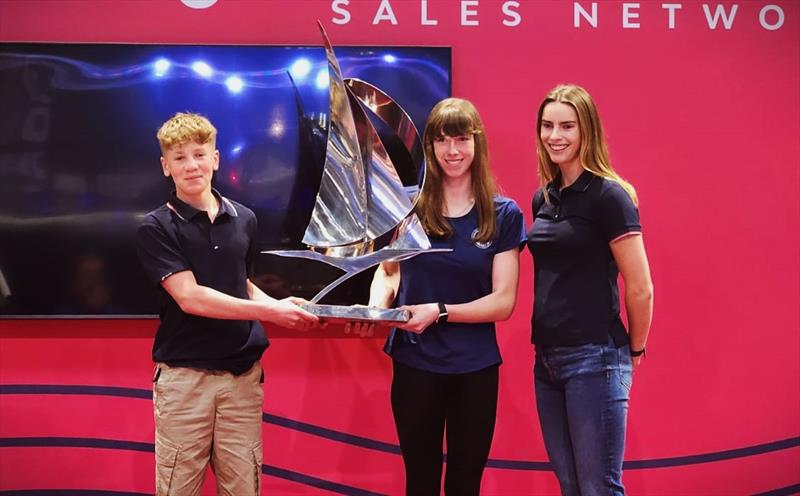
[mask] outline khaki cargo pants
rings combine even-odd
[[[262,458],[262,416],[263,394],[261,364],[257,361],[250,370],[239,376],[226,372],[171,367],[157,362],[154,375],[154,398],[156,473],[156,496],[195,496],[200,494],[207,466],[210,461],[216,477],[218,495],[242,496],[259,495]]]

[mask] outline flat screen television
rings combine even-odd
[[[213,184],[220,192],[252,208],[259,219],[259,242],[264,250],[302,248],[301,240],[314,204],[324,162],[329,105],[327,63],[323,47],[295,46],[236,46],[2,43],[0,47],[0,310],[0,317],[148,317],[157,313],[156,295],[145,279],[136,256],[135,231],[143,215],[165,202],[172,182],[161,174],[155,133],[162,122],[179,111],[200,112],[217,126],[221,165]],[[409,113],[420,131],[433,104],[451,93],[451,56],[449,48],[387,47],[334,47],[344,76],[360,78],[386,91]],[[340,275],[339,270],[314,261],[262,255],[257,261],[255,282],[274,297],[294,295],[309,297]],[[366,302],[369,273],[337,289],[324,302],[341,303]]]

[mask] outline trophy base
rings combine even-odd
[[[407,310],[360,306],[321,305],[319,304],[306,304],[300,306],[305,310],[319,317],[321,321],[332,323],[361,322],[367,322],[379,324],[391,325],[408,322],[411,316]]]

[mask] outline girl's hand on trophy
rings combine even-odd
[[[364,338],[372,337],[374,334],[375,324],[367,321],[349,321],[345,324],[344,331],[346,335],[352,334],[359,337]],[[367,305],[355,304],[351,307],[356,307],[367,308]]]
[[[346,335],[351,333],[356,336],[363,338],[368,338],[374,335],[376,325],[374,323],[357,321],[350,321],[345,324],[344,331]]]
[[[400,324],[396,327],[414,333],[420,334],[437,320],[439,315],[438,303],[427,303],[429,304],[411,305],[405,305],[399,308],[409,311],[411,315],[410,321]]]

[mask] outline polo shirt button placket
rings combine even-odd
[[[219,237],[215,235],[216,231],[213,221],[211,225],[209,228],[209,243],[212,247],[212,250],[216,252],[219,248],[219,244],[217,243],[215,238]]]
[[[557,206],[555,211],[554,220],[558,220],[561,218],[561,214],[560,214],[564,201],[567,192],[565,190],[560,193],[558,206]]]

